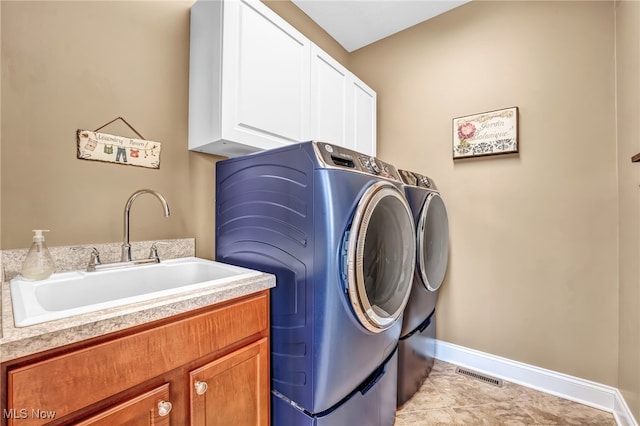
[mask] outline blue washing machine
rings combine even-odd
[[[405,195],[413,213],[416,226],[416,263],[411,294],[403,316],[403,322],[399,344],[398,379],[398,407],[411,398],[429,375],[434,363],[435,341],[435,310],[439,290],[443,282],[448,262],[449,238],[449,230],[447,210],[434,181],[426,176],[411,171],[399,170],[400,175],[405,185]]]
[[[378,159],[327,143],[307,142],[217,162],[216,260],[276,274],[276,287],[271,290],[271,344],[272,424],[276,426],[331,425],[388,426],[394,424],[397,387],[397,345],[402,325],[401,317],[410,294],[415,260],[415,232],[413,216],[405,198],[399,174],[394,167]]]

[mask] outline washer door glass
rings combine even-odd
[[[438,290],[443,281],[448,262],[449,234],[448,219],[446,208],[442,199],[437,193],[432,193],[427,196],[421,212],[417,232],[417,244],[418,272],[423,283],[429,291],[434,291]]]
[[[354,311],[363,326],[371,332],[381,332],[391,327],[402,314],[410,294],[415,265],[415,226],[410,209],[402,193],[394,186],[385,182],[380,182],[371,186],[365,193],[358,205],[351,228],[347,257],[347,281],[349,298]]]

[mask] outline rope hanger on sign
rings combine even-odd
[[[141,138],[141,139],[146,140],[131,124],[126,121],[123,117],[119,116],[94,130],[94,132],[97,132],[107,126],[113,123],[118,120],[120,120],[124,122],[135,134]]]

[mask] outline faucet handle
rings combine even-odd
[[[157,250],[157,246],[160,245],[168,245],[171,243],[164,241],[156,241],[151,245],[149,255],[149,259],[155,259],[158,264],[160,261]]]
[[[86,270],[90,271],[95,270],[95,266],[101,264],[100,256],[99,252],[95,247],[89,246],[74,246],[69,249],[73,251],[84,250],[91,250],[90,259]]]

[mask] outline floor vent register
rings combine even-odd
[[[456,374],[459,374],[481,381],[498,387],[502,387],[503,381],[500,379],[489,376],[475,371],[459,367],[457,367],[455,371]]]

